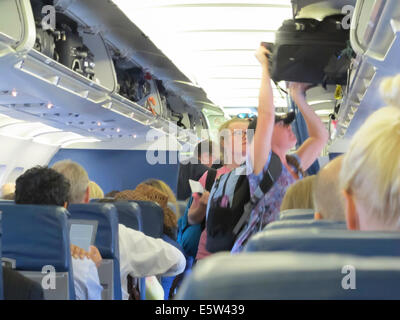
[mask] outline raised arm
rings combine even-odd
[[[297,155],[299,156],[303,170],[307,170],[318,157],[328,140],[329,136],[328,132],[320,119],[311,108],[308,104],[305,97],[305,90],[308,84],[300,83],[291,83],[289,87],[291,96],[298,107],[304,118],[308,129],[309,137],[300,147],[297,151]]]
[[[268,57],[267,59],[268,50],[262,46],[260,46],[256,53],[257,58],[261,64],[262,68],[262,72],[261,85],[259,94],[258,117],[256,130],[250,146],[250,158],[254,172],[257,175],[262,171],[268,159],[269,153],[271,149],[271,142],[274,125],[275,111],[273,100],[273,96],[270,77],[268,69]]]

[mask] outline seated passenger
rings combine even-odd
[[[166,194],[168,198],[168,203],[172,204],[174,208],[173,209],[174,212],[177,217],[180,217],[180,211],[179,206],[173,191],[172,190],[166,183],[161,180],[155,179],[149,179],[143,182],[143,183],[147,185],[151,186],[162,192]]]
[[[313,194],[313,187],[315,183],[316,175],[311,175],[297,181],[288,188],[282,202],[281,206],[280,211],[283,211],[291,209],[314,209]]]
[[[251,236],[261,230],[268,224],[278,218],[282,201],[288,187],[303,176],[303,172],[308,169],[320,154],[328,139],[328,133],[323,123],[306,101],[305,92],[309,86],[303,83],[291,83],[289,87],[290,95],[304,118],[308,129],[309,137],[298,149],[294,154],[287,155],[288,151],[296,145],[296,137],[293,132],[290,124],[294,119],[294,113],[290,113],[283,117],[275,115],[271,82],[268,67],[268,50],[261,46],[255,55],[262,66],[262,77],[259,98],[258,117],[253,139],[250,143],[250,151],[247,157],[246,164],[251,195],[253,195],[268,168],[271,151],[279,157],[282,164],[282,171],[278,179],[271,188],[258,203],[251,213],[249,221],[245,227],[238,236],[232,249],[233,253],[242,251],[243,247]]]
[[[186,255],[181,246],[177,241],[177,237],[173,237],[170,242],[169,240],[164,238],[167,242],[173,245],[181,251],[185,255],[186,261],[186,266],[184,272],[175,277],[161,277],[161,283],[165,293],[165,300],[172,299],[174,295],[174,292],[180,284],[183,279],[184,275],[191,269],[194,259],[194,258]],[[168,203],[172,203],[178,212],[177,211],[177,215],[180,216],[179,210],[179,206],[173,192],[169,186],[161,180],[149,179],[142,183],[150,185],[156,188],[160,191],[166,193],[168,196]],[[201,161],[205,161],[209,155],[208,155]],[[206,152],[202,152],[203,157]],[[175,223],[174,226],[179,227]],[[209,142],[210,146],[213,143]],[[210,166],[212,164],[210,160]]]
[[[400,215],[400,167],[399,163],[400,155],[400,92],[398,84],[400,80],[400,76],[384,81],[381,87],[382,95],[390,106],[379,109],[372,114],[358,130],[352,138],[348,151],[344,156],[341,173],[341,187],[344,191],[347,228],[353,230],[380,231],[400,231],[399,221]]]
[[[119,242],[121,283],[122,287],[123,299],[129,299],[128,288],[128,275],[138,278],[155,275],[166,275],[171,276],[181,273],[185,267],[185,259],[182,253],[177,249],[161,239],[156,239],[149,237],[138,231],[128,228],[119,223]],[[70,203],[88,203],[89,199],[89,193],[88,188],[89,180],[87,172],[78,164],[69,160],[56,162],[53,166],[53,169],[63,174],[71,184]]]
[[[95,182],[93,181],[89,181],[89,198],[90,200],[95,199],[100,199],[104,198],[104,193],[100,186]]]
[[[36,282],[25,277],[17,271],[14,270],[7,267],[3,267],[2,271],[3,275],[3,286],[4,300],[44,300],[44,295],[43,290],[40,284]]]
[[[1,199],[8,200],[10,200],[5,198],[6,196],[10,197],[10,195],[15,193],[15,183],[7,183],[3,185],[1,189]]]
[[[176,241],[177,221],[176,216],[168,206],[169,199],[167,194],[162,191],[165,190],[165,186],[169,189],[167,185],[163,186],[163,181],[152,179],[139,184],[134,190],[125,190],[115,196],[115,200],[127,200],[150,201],[158,203],[163,210],[164,218],[163,232],[162,239],[177,248],[182,252],[182,249]],[[175,277],[161,277],[161,284],[163,288],[165,300],[168,300],[170,291],[174,278]],[[162,186],[160,189],[153,185]],[[171,194],[172,190],[170,190]]]
[[[15,193],[10,193],[5,195],[1,198],[4,200],[14,200],[15,198]]]
[[[320,171],[317,175],[314,185],[314,191],[313,198],[314,196],[315,219],[318,220],[325,219],[323,220],[345,221],[344,199],[340,189],[339,181],[341,168],[342,164],[343,156],[339,156],[332,160],[324,167]]]
[[[70,185],[65,178],[54,170],[46,167],[38,166],[28,170],[18,178],[16,182],[15,199],[16,204],[53,205],[67,207]],[[76,299],[81,300],[101,300],[101,293],[103,288],[100,284],[97,269],[95,263],[87,257],[82,257],[79,260],[74,252],[74,246],[72,246],[71,253],[73,257],[72,262]],[[99,255],[98,252],[92,252],[92,255]]]
[[[103,197],[108,198],[114,198],[115,195],[121,191],[118,190],[113,190],[111,191],[104,195],[106,196]]]

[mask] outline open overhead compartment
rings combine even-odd
[[[385,1],[381,0],[369,1],[361,0],[357,2],[353,17],[351,32],[351,44],[357,55],[352,68],[349,85],[340,108],[339,115],[339,120],[337,128],[337,138],[351,138],[355,132],[362,124],[369,115],[379,108],[384,106],[384,102],[378,93],[380,84],[383,78],[396,75],[400,69],[400,62],[398,58],[400,50],[400,40],[399,36],[400,28],[400,5],[399,1],[393,0]]]
[[[102,32],[101,19],[90,25],[91,20],[84,17],[85,8],[111,5],[108,1],[91,1],[13,0],[0,2],[0,64],[3,74],[9,75],[0,79],[0,105],[3,111],[10,111],[14,119],[27,119],[27,116],[45,124],[64,131],[72,132],[104,141],[112,141],[119,138],[129,142],[129,137],[144,136],[151,128],[158,128],[165,135],[178,133],[182,143],[194,143],[198,142],[196,126],[201,115],[200,111],[192,108],[191,113],[183,112],[187,120],[185,125],[180,125],[180,121],[174,121],[172,108],[167,107],[170,88],[163,95],[159,93],[160,84],[157,78],[134,60],[135,54],[125,54],[133,44],[128,42],[124,48],[117,48],[106,37],[113,38],[106,32]],[[115,66],[127,69],[116,57],[117,51],[122,60],[130,62],[133,70],[140,70],[144,74],[145,86],[143,95],[133,98],[121,91],[121,85],[126,79],[119,80]],[[143,36],[138,28],[129,30]],[[145,45],[152,46],[149,40],[145,38]],[[172,65],[175,73],[179,71]],[[84,16],[76,14],[75,10]]]

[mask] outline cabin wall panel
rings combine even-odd
[[[50,162],[49,166],[60,160],[70,159],[77,162],[83,166],[89,174],[89,178],[99,184],[105,193],[115,190],[134,189],[140,183],[149,178],[154,178],[162,180],[170,186],[172,190],[176,193],[176,186],[178,170],[178,164],[158,164],[152,165],[147,162],[146,155],[147,151],[143,150],[95,150],[73,149],[60,149]],[[177,156],[176,152],[169,152],[166,156],[167,161],[170,155],[174,160]]]
[[[6,165],[5,169],[1,170],[0,181],[0,185],[9,182],[15,182],[15,180],[19,175],[19,174],[36,165],[46,165],[58,150],[60,148],[57,146],[46,145],[34,142],[29,139],[23,139],[5,136],[0,135],[0,165]],[[15,168],[23,168],[18,170],[18,175],[15,174]]]

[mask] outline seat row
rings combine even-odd
[[[43,286],[45,299],[75,299],[73,280],[73,274],[70,250],[69,229],[68,219],[93,220],[99,222],[94,245],[98,248],[103,259],[102,263],[98,270],[100,282],[103,287],[102,299],[122,299],[119,260],[118,224],[141,231],[147,235],[156,238],[160,238],[163,231],[163,211],[155,202],[134,201],[107,203],[71,204],[67,210],[61,207],[53,206],[29,205],[17,205],[9,201],[0,201],[1,221],[3,231],[2,238],[2,260],[9,263],[22,274],[35,281],[41,283],[50,270],[55,270],[56,290]],[[143,299],[145,294],[144,279],[141,279],[140,292]]]
[[[185,280],[178,294],[177,299],[400,299],[400,232],[371,232],[347,230],[345,222],[314,220],[313,210],[292,210],[281,213],[280,220],[270,224],[261,232],[252,237],[246,245],[245,252],[235,255],[228,253],[217,254],[198,263],[189,278]]]

